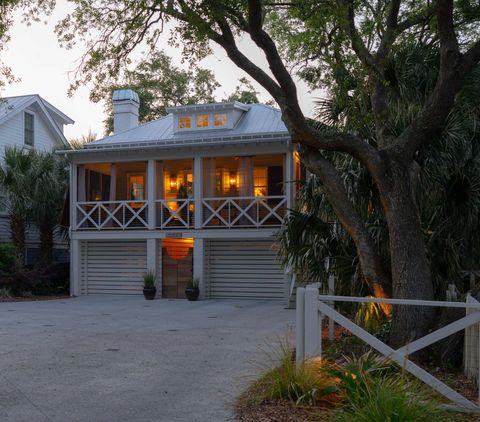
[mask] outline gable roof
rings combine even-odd
[[[65,124],[72,124],[75,122],[62,112],[38,95],[34,93],[33,95],[29,95],[9,97],[2,97],[0,100],[0,125],[1,125],[13,117],[27,108],[35,104],[38,106],[46,122],[56,137],[58,142],[68,145],[68,142],[55,120],[56,119]]]
[[[83,150],[101,149],[136,148],[143,146],[173,146],[205,144],[235,143],[241,141],[260,141],[264,139],[290,139],[289,134],[281,118],[280,110],[261,104],[244,105],[247,110],[232,129],[192,130],[185,133],[175,132],[173,113],[158,119],[84,145]]]

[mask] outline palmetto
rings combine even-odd
[[[420,212],[425,244],[435,284],[437,295],[445,293],[445,282],[460,280],[461,270],[477,269],[480,258],[480,146],[480,69],[477,65],[458,96],[445,129],[417,154],[418,171],[410,177],[418,179],[416,196]],[[296,209],[291,212],[279,237],[281,257],[286,266],[292,267],[307,280],[326,282],[327,274],[326,268],[327,258],[330,267],[343,287],[343,292],[370,293],[364,284],[355,245],[338,221],[322,191],[322,186],[316,177],[305,182],[299,194]],[[435,83],[438,63],[436,50],[428,46],[414,44],[397,52],[395,59],[389,65],[389,124],[393,133],[400,133],[422,106]],[[341,171],[349,198],[366,223],[387,271],[389,271],[389,255],[388,232],[378,194],[368,173],[355,159],[340,153],[326,153]],[[318,101],[317,120],[312,122],[319,130],[356,132],[373,144],[376,142],[373,120],[369,118],[370,108],[367,96],[363,95],[362,87],[350,87],[346,81],[346,88],[331,92],[330,98]]]

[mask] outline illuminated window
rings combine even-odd
[[[134,200],[141,201],[145,200],[145,174],[129,174],[127,177],[127,182],[129,200]]]
[[[255,167],[254,170],[253,174],[254,178],[254,195],[257,196],[267,196],[267,187],[268,183],[267,168],[265,167]]]
[[[208,115],[200,115],[198,116],[197,117],[197,127],[208,127],[209,123],[208,122]]]
[[[191,118],[189,117],[180,117],[179,120],[179,125],[180,129],[192,128],[191,127]]]
[[[215,114],[214,117],[214,126],[216,127],[225,126],[227,121],[227,115],[225,114]]]

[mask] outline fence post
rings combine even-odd
[[[321,345],[320,341],[321,337],[320,333],[321,331],[320,319],[318,307],[318,299],[319,293],[317,287],[309,286],[305,289],[305,322],[304,320],[305,328],[305,357],[310,358],[318,356],[321,356]]]
[[[328,278],[328,294],[333,296],[335,293],[335,278],[333,274],[330,274]],[[329,318],[328,333],[328,337],[330,341],[333,341],[334,337],[334,320],[331,318]],[[333,309],[335,307],[335,303],[330,301],[330,305]]]
[[[296,353],[295,352],[296,359],[296,363],[297,367],[302,364],[305,358],[305,287],[298,287],[296,293]]]

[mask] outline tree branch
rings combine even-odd
[[[299,150],[303,162],[309,171],[318,176],[323,185],[324,192],[341,224],[352,238],[356,247],[364,277],[375,296],[380,297],[390,296],[391,292],[391,281],[384,269],[379,256],[375,249],[375,245],[362,220],[348,197],[342,178],[331,162],[326,159],[316,150],[310,148],[302,147]]]

